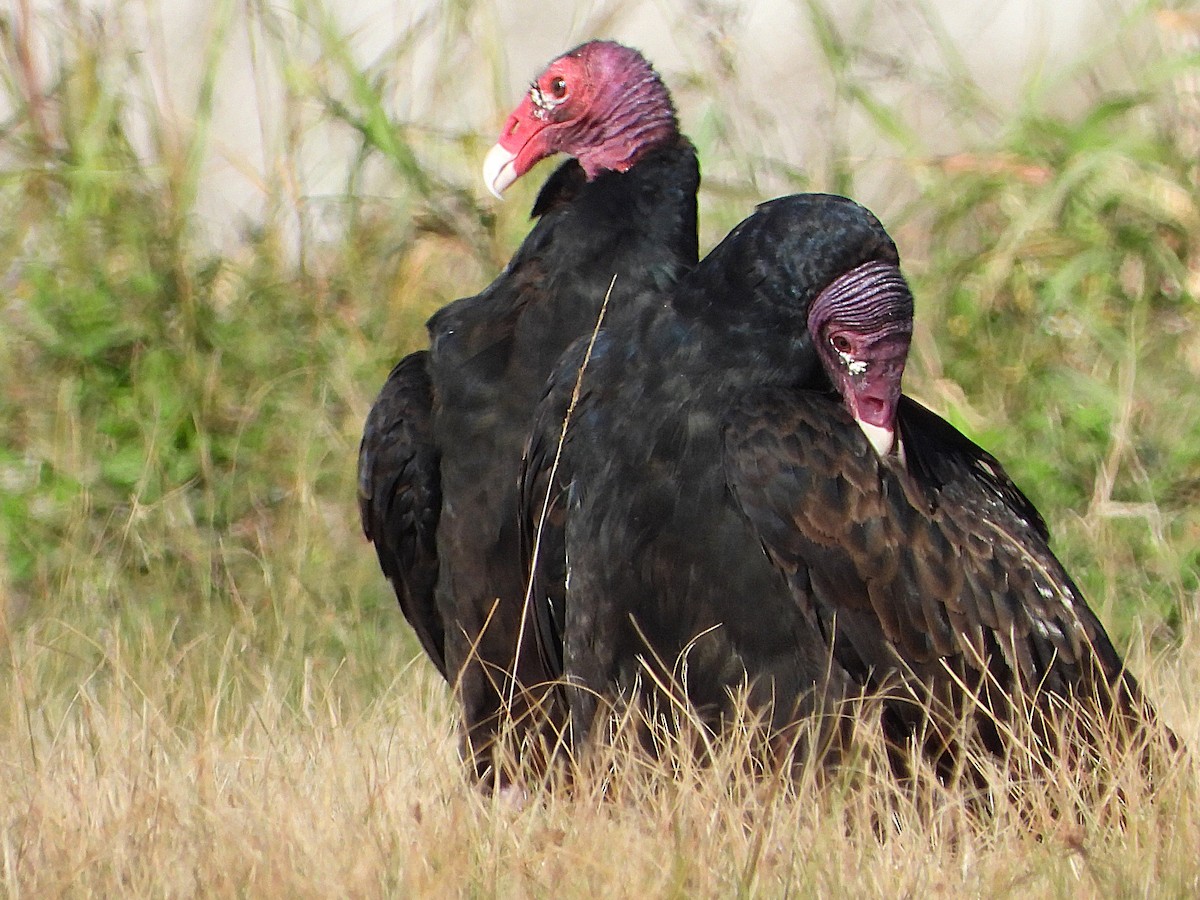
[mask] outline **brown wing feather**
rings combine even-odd
[[[773,390],[761,392],[731,416],[724,443],[730,487],[773,561],[789,576],[797,602],[811,604],[830,634],[835,656],[865,687],[876,688],[907,673],[925,684],[931,696],[941,696],[955,676],[976,683],[985,675],[1004,690],[1047,691],[1061,696],[1105,694],[1120,681],[1122,693],[1137,691],[1103,629],[1046,543],[1041,518],[999,490],[984,489],[977,480],[947,478],[934,489],[896,462],[882,463],[837,400],[820,394]]]

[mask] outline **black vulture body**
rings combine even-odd
[[[667,288],[697,260],[696,201],[699,171],[693,146],[679,136],[646,154],[625,173],[604,172],[589,181],[576,161],[565,162],[547,181],[534,207],[535,225],[502,274],[480,294],[449,303],[429,320],[430,349],[409,356],[394,370],[367,419],[359,460],[360,507],[364,524],[407,617],[434,665],[458,689],[465,723],[465,753],[484,780],[495,776],[492,746],[502,722],[523,717],[527,700],[520,690],[546,681],[532,644],[518,648],[525,588],[517,528],[516,487],[522,448],[533,411],[556,360],[575,338],[591,332],[611,284],[610,313],[618,319],[631,312],[625,299],[645,297]]]
[[[669,684],[713,731],[720,730],[743,696],[783,742],[807,719],[833,755],[845,733],[832,713],[875,696],[885,735],[898,749],[918,739],[940,768],[953,769],[964,721],[988,750],[1003,752],[1007,722],[1050,699],[1128,714],[1138,724],[1153,715],[1094,614],[1051,552],[1043,520],[995,460],[921,405],[902,397],[896,412],[902,452],[881,457],[848,413],[812,342],[807,317],[812,300],[836,279],[864,264],[899,265],[895,247],[873,215],[845,198],[802,194],[762,205],[659,304],[647,304],[638,322],[603,330],[591,350],[573,409],[570,401],[587,349],[580,343],[565,357],[541,406],[526,453],[522,499],[527,548],[535,544],[533,610],[547,668],[564,679],[575,742],[585,741],[605,703],[620,703],[651,684]]]

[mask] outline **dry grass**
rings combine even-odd
[[[423,662],[403,671],[375,700],[356,700],[336,670],[324,676],[307,669],[297,685],[278,685],[268,669],[251,689],[220,674],[208,692],[194,687],[193,658],[130,661],[120,643],[106,645],[93,672],[71,696],[40,689],[39,668],[56,666],[60,649],[32,634],[11,649],[13,666],[0,745],[3,883],[7,896],[613,896],[1187,896],[1200,890],[1200,782],[1191,763],[1168,772],[1153,797],[1132,765],[1117,774],[1123,798],[1081,808],[1078,817],[1056,817],[1053,808],[1074,808],[1097,788],[1061,768],[1014,800],[999,769],[991,771],[992,811],[979,815],[961,790],[901,791],[869,754],[824,784],[750,775],[743,747],[732,742],[706,767],[684,754],[670,754],[656,762],[626,750],[601,751],[599,764],[569,790],[535,790],[523,806],[478,793],[460,773],[445,689]],[[1169,662],[1138,659],[1147,688],[1186,744],[1200,739],[1200,713],[1186,687],[1200,677],[1200,629],[1190,629],[1181,652]]]

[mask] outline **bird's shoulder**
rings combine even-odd
[[[902,396],[897,411],[898,428],[905,451],[908,469],[915,475],[932,506],[943,504],[966,506],[981,512],[985,505],[1002,515],[1012,515],[1022,528],[1046,542],[1049,538],[1049,530],[1041,514],[996,458],[968,438],[943,418],[908,396]]]

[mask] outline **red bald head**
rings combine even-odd
[[[568,153],[578,160],[590,180],[603,171],[627,171],[646,151],[678,134],[678,124],[670,95],[649,63],[639,52],[614,42],[593,40],[553,60],[531,85],[529,92],[507,120],[497,144],[489,151],[484,164],[484,181],[496,196],[543,158],[558,152]]]

